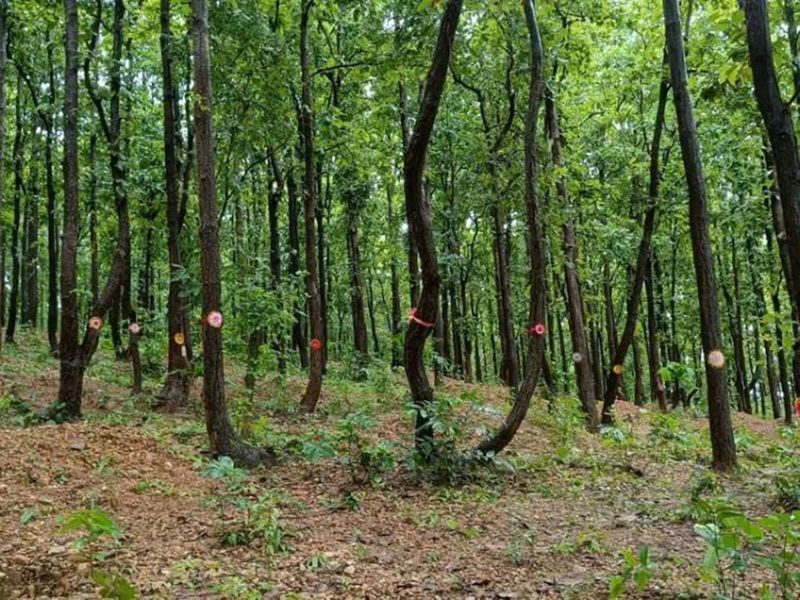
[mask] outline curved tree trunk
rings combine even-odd
[[[490,438],[483,441],[478,448],[479,452],[497,454],[510,443],[527,414],[531,399],[536,389],[544,361],[546,338],[545,324],[547,320],[546,297],[546,251],[536,189],[537,177],[536,149],[535,144],[537,119],[544,86],[542,44],[533,0],[525,0],[523,5],[530,42],[530,73],[528,105],[525,123],[525,186],[526,211],[528,226],[528,250],[530,258],[529,275],[530,290],[529,309],[529,340],[526,359],[527,365],[525,375],[516,393],[514,404],[501,428]]]
[[[427,152],[444,87],[463,0],[448,0],[441,19],[437,41],[422,97],[417,121],[406,150],[404,162],[404,188],[410,240],[415,243],[422,266],[422,289],[406,334],[404,350],[404,365],[411,392],[411,400],[416,409],[415,439],[417,450],[424,454],[432,452],[433,431],[426,409],[433,401],[433,392],[426,374],[423,356],[425,343],[438,316],[440,276],[431,220],[430,209],[423,190],[423,180]]]

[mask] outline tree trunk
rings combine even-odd
[[[419,259],[415,241],[412,235],[410,227],[410,217],[406,206],[406,220],[407,230],[406,234],[407,250],[407,261],[409,277],[409,289],[410,305],[412,310],[417,306],[419,299],[420,284],[419,263]],[[405,82],[401,81],[399,85],[400,103],[401,139],[404,158],[407,153],[411,137],[408,121],[409,112],[407,87]]]
[[[303,141],[304,170],[303,187],[305,232],[306,292],[308,297],[309,319],[312,340],[310,345],[309,378],[301,403],[303,409],[307,412],[314,412],[318,403],[321,390],[324,364],[324,345],[327,341],[324,336],[322,306],[318,280],[318,266],[316,248],[315,218],[317,207],[317,193],[314,145],[314,127],[312,85],[312,76],[310,68],[309,33],[309,19],[314,0],[304,0],[300,25],[300,49],[302,80],[302,105],[300,109],[300,125]]]
[[[273,186],[270,191],[268,203],[269,255],[272,290],[277,294],[280,290],[282,278],[281,250],[280,245],[279,218],[278,213],[284,186],[283,177],[274,149],[269,157],[273,175]],[[278,358],[278,370],[285,375],[287,367],[284,341],[285,337],[283,328],[279,328],[274,334],[273,346]]]
[[[587,426],[590,431],[596,431],[598,424],[598,418],[595,399],[594,381],[589,346],[586,336],[587,329],[584,322],[583,300],[577,272],[578,252],[574,221],[574,207],[568,195],[564,177],[559,177],[556,184],[558,196],[568,213],[568,217],[562,227],[565,262],[564,266],[568,313],[573,350],[573,359],[579,396],[583,410],[586,415]],[[548,95],[546,101],[547,133],[550,141],[553,165],[557,170],[563,166],[559,125],[554,99]]]
[[[797,143],[790,109],[782,99],[773,59],[765,0],[740,0],[740,5],[745,15],[749,56],[756,98],[768,135],[772,151],[786,235],[786,247],[788,258],[787,284],[795,315],[800,311],[800,285],[795,274],[800,273],[800,160],[798,156]],[[795,390],[800,389],[800,336],[795,335],[793,364],[794,384]]]
[[[777,350],[778,376],[783,404],[783,415],[785,424],[792,424],[794,408],[784,347],[783,330],[779,319],[774,319],[775,345]],[[776,184],[773,177],[765,201],[771,213],[776,236],[780,236],[778,226],[782,227],[782,218]],[[771,292],[771,300],[773,312],[777,315],[781,315],[780,286],[774,286]],[[770,261],[774,260],[774,252],[772,231],[768,225],[765,229],[765,235],[767,242],[767,254]],[[781,248],[780,239],[778,246],[782,269],[788,269],[788,258]],[[769,152],[765,151],[765,157],[769,160]]]
[[[73,420],[80,419],[83,376],[84,369],[78,338],[77,257],[79,228],[78,109],[78,19],[77,0],[64,0],[65,22],[64,132],[63,137],[64,214],[61,265],[61,332],[59,346],[60,368],[59,401],[63,418]]]
[[[402,343],[401,338],[402,316],[400,293],[400,286],[398,270],[398,262],[393,253],[390,264],[391,276],[391,334],[392,338],[391,349],[391,367],[398,367],[402,365]],[[397,244],[397,225],[394,212],[394,186],[391,182],[387,187],[387,220],[389,228],[388,240]]]
[[[454,39],[462,7],[462,0],[448,0],[441,18],[438,36],[430,68],[428,72],[415,127],[406,150],[404,164],[404,188],[410,240],[414,240],[422,265],[422,289],[407,330],[404,349],[404,363],[411,393],[411,399],[416,411],[415,438],[417,450],[425,456],[433,451],[433,428],[426,409],[433,402],[433,393],[426,374],[423,356],[425,342],[438,316],[440,275],[429,206],[423,191],[423,180],[427,152],[445,84]]]
[[[643,406],[645,396],[643,384],[643,373],[641,358],[641,352],[638,338],[634,338],[632,343],[634,360],[634,373],[635,377],[634,386],[634,403],[638,406]]]
[[[89,203],[88,207],[89,211],[90,247],[90,290],[92,298],[92,303],[96,303],[99,297],[99,256],[98,233],[97,200],[97,174],[96,157],[97,135],[92,133],[90,139],[90,149],[89,154],[90,168],[89,191]]]
[[[250,466],[255,466],[269,457],[270,453],[243,443],[235,432],[229,417],[225,393],[221,316],[222,305],[220,275],[221,270],[219,249],[215,167],[213,145],[211,71],[209,46],[208,11],[206,0],[192,0],[192,19],[194,90],[195,97],[194,120],[196,131],[196,154],[200,219],[200,229],[203,313],[204,317],[202,330],[204,371],[203,399],[207,428],[212,452],[215,456],[226,455],[238,463]]]
[[[369,353],[368,334],[365,316],[364,281],[362,270],[358,225],[362,207],[369,193],[368,186],[362,185],[357,181],[358,174],[354,170],[346,169],[342,177],[343,182],[347,182],[346,187],[342,192],[346,213],[346,240],[349,274],[350,309],[352,321],[354,350],[356,354],[356,367],[359,372],[367,365]]]
[[[4,156],[5,142],[5,131],[6,99],[5,88],[7,57],[7,46],[8,26],[7,22],[8,10],[8,0],[0,0],[0,157]],[[2,349],[2,345],[5,309],[5,244],[4,228],[0,226],[0,352]],[[0,184],[0,212],[4,207],[4,186]],[[0,182],[4,182],[4,160],[0,160]]]
[[[170,0],[160,0],[160,44],[162,75],[162,115],[164,146],[164,161],[169,267],[170,276],[167,305],[168,343],[167,356],[167,372],[164,385],[159,394],[159,400],[167,410],[173,411],[186,407],[191,384],[191,373],[185,344],[190,332],[184,328],[183,271],[181,246],[180,183],[176,136],[178,106],[175,94],[175,83],[173,79],[173,56],[174,40],[171,28],[171,9]]]
[[[719,471],[729,471],[736,466],[736,452],[732,428],[724,367],[718,303],[713,268],[713,260],[708,231],[708,214],[700,153],[692,105],[688,90],[686,68],[678,0],[663,0],[666,36],[674,101],[677,117],[681,150],[689,195],[689,221],[700,308],[701,334],[703,349],[706,359],[706,380],[713,461],[712,466]]]
[[[650,149],[650,160],[648,202],[632,285],[628,299],[626,321],[621,340],[613,355],[607,378],[606,392],[603,405],[603,423],[613,423],[613,407],[622,373],[628,348],[633,341],[643,285],[646,275],[650,268],[650,257],[652,242],[652,236],[655,230],[657,206],[661,173],[659,167],[660,144],[662,135],[669,85],[667,78],[662,78],[659,88],[659,94],[655,121]],[[658,362],[651,362],[651,384],[653,392],[659,401],[663,389],[658,372]],[[650,347],[653,358],[657,359],[657,351]]]
[[[300,272],[299,214],[299,209],[297,195],[297,188],[294,178],[293,170],[290,168],[287,175],[288,219],[290,253],[289,258],[289,269],[292,277],[297,277]],[[297,302],[294,311],[294,317],[292,325],[292,344],[298,351],[301,367],[305,369],[308,365],[308,356],[304,331],[304,312],[301,302]]]
[[[21,211],[21,200],[23,185],[23,175],[22,94],[18,92],[16,96],[15,107],[15,130],[13,146],[14,181],[14,206],[11,246],[12,269],[8,319],[5,337],[6,343],[14,343],[14,337],[16,328],[20,290],[21,271],[19,242]],[[21,77],[17,76],[17,90],[21,90]]]
[[[651,256],[646,267],[646,276],[647,318],[647,337],[648,359],[650,382],[650,390],[652,398],[656,401],[661,411],[665,413],[667,409],[666,394],[660,373],[661,364],[656,309],[652,270],[653,261]]]
[[[23,263],[24,267],[23,287],[25,300],[23,304],[22,322],[31,327],[36,327],[37,323],[39,297],[38,293],[39,285],[38,273],[39,269],[38,252],[39,204],[39,194],[36,165],[32,165],[31,182],[26,200],[25,211],[25,230],[24,257]]]
[[[527,111],[525,121],[525,147],[524,160],[526,213],[528,229],[528,253],[530,257],[529,274],[530,293],[529,302],[529,341],[527,351],[525,375],[516,394],[514,404],[503,425],[492,437],[481,442],[478,448],[482,453],[497,453],[510,443],[525,418],[538,383],[544,360],[546,338],[545,324],[547,320],[546,293],[546,269],[544,237],[537,194],[536,129],[541,98],[544,87],[542,43],[533,0],[525,0],[523,5],[530,44],[530,73]]]

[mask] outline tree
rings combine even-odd
[[[524,185],[527,222],[528,226],[529,280],[530,289],[527,363],[525,375],[517,392],[514,404],[503,425],[492,437],[480,443],[479,450],[484,453],[496,453],[502,450],[513,438],[526,415],[544,363],[547,315],[546,296],[546,253],[537,190],[536,126],[544,84],[542,40],[533,0],[525,0],[523,5],[530,46],[530,75],[528,93],[528,104],[525,119]]]
[[[419,255],[422,271],[422,287],[417,305],[413,308],[404,346],[404,365],[411,392],[411,398],[416,411],[415,436],[417,449],[424,454],[432,451],[431,445],[433,434],[430,418],[426,411],[433,400],[433,392],[427,377],[423,357],[425,343],[438,317],[440,276],[429,205],[424,195],[423,182],[427,153],[446,80],[455,35],[462,7],[462,0],[448,0],[440,23],[437,41],[420,104],[419,114],[405,153],[404,166],[404,189],[410,239],[414,242]]]
[[[226,399],[221,326],[223,322],[220,277],[220,262],[215,169],[213,144],[211,70],[209,43],[208,10],[206,0],[192,0],[193,73],[195,98],[194,109],[194,121],[196,132],[196,154],[200,225],[203,324],[202,328],[203,350],[203,398],[207,431],[214,456],[224,455],[243,465],[254,466],[272,457],[271,451],[253,447],[243,442],[235,432],[229,416]]]
[[[317,188],[314,146],[314,126],[312,84],[310,67],[309,32],[309,16],[315,0],[304,0],[300,24],[300,51],[302,90],[300,113],[300,127],[303,143],[304,172],[303,183],[305,235],[306,281],[306,292],[308,297],[309,319],[312,339],[310,343],[309,378],[301,403],[304,410],[308,412],[315,412],[321,391],[324,363],[323,349],[326,342],[323,328],[322,301],[319,289],[316,245],[315,217],[317,209]]]
[[[644,219],[642,235],[638,250],[632,283],[627,303],[626,321],[622,336],[614,351],[607,379],[606,389],[602,412],[602,423],[609,424],[613,421],[612,408],[618,392],[627,350],[634,341],[638,313],[644,281],[650,268],[652,237],[655,229],[658,195],[661,176],[659,165],[659,158],[668,92],[668,81],[665,76],[660,83],[657,110],[650,150],[650,159],[648,205]],[[651,362],[651,384],[657,395],[662,393],[655,363]],[[656,351],[655,346],[651,346],[651,352],[655,355]]]
[[[578,263],[578,250],[574,219],[574,205],[569,195],[564,177],[559,175],[556,184],[557,195],[567,212],[567,218],[562,226],[563,246],[565,258],[564,271],[567,305],[572,343],[576,378],[581,405],[586,415],[587,427],[591,432],[597,429],[598,421],[591,357],[587,340],[584,313],[583,297],[577,271]],[[551,148],[552,159],[555,169],[563,168],[563,160],[561,146],[561,137],[555,100],[551,94],[546,97],[546,111],[547,133]]]
[[[728,472],[736,466],[736,452],[732,429],[724,366],[725,359],[721,347],[720,321],[714,273],[713,257],[708,232],[708,213],[704,178],[691,99],[689,95],[680,15],[677,0],[663,0],[666,41],[673,95],[678,124],[680,144],[689,196],[689,221],[700,313],[701,339],[706,362],[705,369],[713,459],[712,464],[715,469]]]
[[[170,410],[186,405],[191,382],[190,366],[187,355],[186,341],[190,333],[185,327],[184,292],[182,282],[183,268],[180,238],[185,212],[181,210],[179,174],[176,139],[177,103],[173,73],[173,51],[174,41],[171,29],[170,0],[160,0],[160,23],[161,31],[160,42],[162,71],[163,109],[164,165],[166,191],[169,263],[170,276],[167,308],[168,338],[167,374],[163,390],[160,395],[161,400]]]
[[[83,373],[82,362],[82,351],[78,339],[77,261],[79,217],[78,210],[79,179],[78,164],[78,21],[77,0],[64,0],[65,24],[65,58],[64,142],[63,176],[64,182],[64,214],[61,271],[61,333],[59,346],[60,372],[59,402],[65,418],[72,419],[80,418]],[[90,327],[87,332],[96,330]]]
[[[764,0],[740,0],[740,5],[745,15],[748,51],[756,100],[766,129],[772,151],[785,231],[788,262],[785,274],[792,304],[796,313],[800,308],[800,285],[795,274],[800,273],[800,160],[798,156],[797,141],[790,106],[783,101],[773,59],[766,4]],[[794,344],[793,371],[795,390],[800,389],[800,338],[795,336]],[[792,37],[792,48],[796,51],[796,31]],[[797,78],[796,65],[792,65]]]

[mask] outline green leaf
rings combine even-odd
[[[609,584],[609,600],[614,600],[620,597],[624,593],[625,589],[625,581],[623,577],[619,575],[615,575],[610,579]]]
[[[100,571],[94,571],[91,576],[93,581],[100,587],[99,593],[102,598],[109,598],[117,600],[134,600],[138,597],[135,588],[125,578],[118,575]]]

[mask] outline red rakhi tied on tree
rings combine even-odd
[[[417,316],[417,308],[413,308],[409,314],[409,321],[412,321],[426,328],[434,328],[435,324],[431,322],[424,321]]]
[[[540,336],[544,335],[546,331],[544,324],[540,323],[536,323],[535,325],[529,326],[526,330],[527,334],[531,336],[533,335]]]

